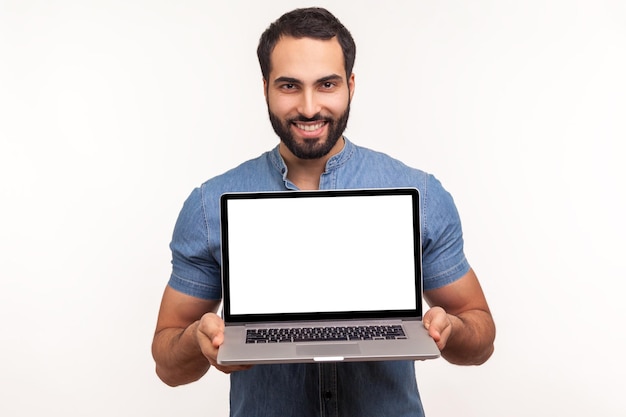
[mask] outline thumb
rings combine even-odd
[[[224,325],[223,321],[220,317],[213,313],[206,313],[201,319],[201,330],[211,342],[211,343],[216,349],[223,343],[224,339]]]
[[[433,307],[425,313],[423,319],[423,323],[424,327],[428,330],[429,335],[437,342],[441,339],[441,325],[437,323],[441,320],[442,317],[446,317],[447,315],[444,309],[440,307]]]

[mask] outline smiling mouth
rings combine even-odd
[[[294,122],[295,126],[299,129],[308,132],[313,132],[322,128],[327,122],[323,121],[318,121],[320,122],[308,123],[304,123]]]

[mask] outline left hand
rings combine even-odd
[[[427,329],[429,334],[436,343],[440,351],[443,351],[452,332],[452,317],[446,313],[444,309],[440,307],[433,307],[424,314],[423,321],[424,327]]]

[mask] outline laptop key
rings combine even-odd
[[[397,325],[391,326],[357,326],[337,327],[321,328],[323,327],[305,328],[253,329],[247,330],[246,343],[275,343],[298,342],[333,341],[366,340],[382,340],[403,339],[407,338],[401,326]]]

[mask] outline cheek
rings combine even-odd
[[[278,116],[282,117],[287,116],[292,113],[296,111],[295,109],[296,107],[294,102],[287,97],[273,97],[271,94],[268,99],[268,105],[271,112]]]
[[[349,104],[349,94],[338,94],[327,101],[326,106],[327,109],[336,115],[343,114],[346,110]]]

